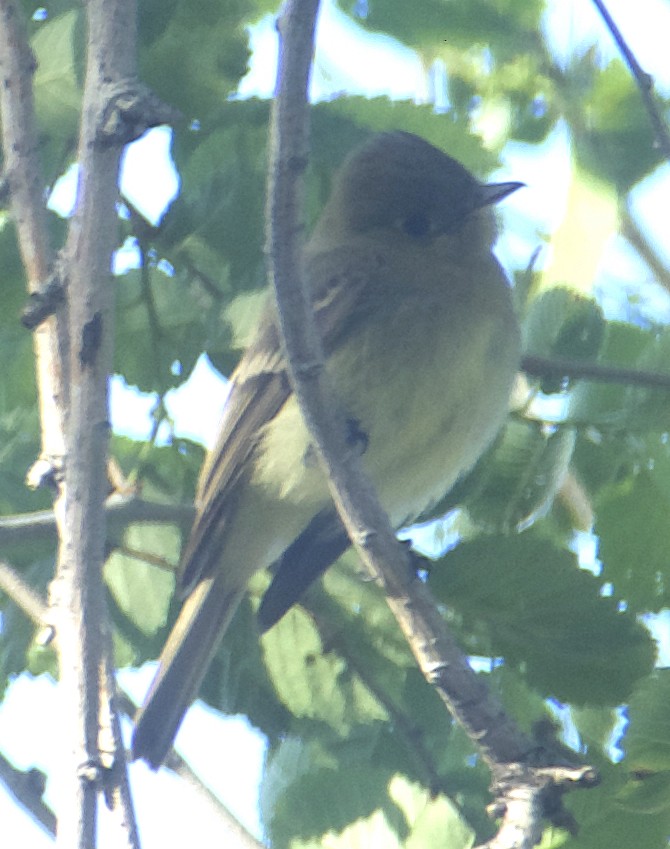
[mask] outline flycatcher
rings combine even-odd
[[[492,251],[497,232],[492,206],[520,187],[521,183],[482,184],[456,161],[414,134],[394,132],[377,135],[350,155],[335,178],[332,193],[304,250],[303,266],[326,356],[326,364],[345,414],[350,441],[356,445],[394,527],[404,527],[435,505],[490,444],[504,419],[519,358],[519,331],[508,282]],[[156,767],[163,761],[252,576],[257,570],[272,566],[276,575],[260,610],[261,628],[269,627],[298,599],[305,587],[350,545],[339,521],[290,386],[272,304],[265,309],[252,342],[234,372],[217,443],[204,462],[197,491],[195,521],[183,554],[180,583],[184,604],[161,656],[158,671],[136,723],[132,751]]]

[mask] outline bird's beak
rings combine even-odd
[[[503,183],[484,184],[480,185],[477,192],[476,207],[480,208],[486,206],[498,203],[520,188],[525,187],[525,184],[521,182],[507,182]]]

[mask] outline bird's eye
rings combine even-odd
[[[402,230],[408,235],[416,238],[425,236],[429,234],[431,230],[431,222],[427,215],[423,213],[414,213],[402,219],[400,223]]]

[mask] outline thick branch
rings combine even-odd
[[[36,299],[53,275],[54,255],[49,242],[44,194],[43,172],[38,152],[39,142],[35,118],[32,85],[35,61],[24,31],[21,6],[14,0],[0,0],[0,106],[5,177],[9,185],[12,215],[14,219],[29,291]],[[68,342],[67,320],[64,309],[59,309],[55,315],[42,323],[34,335],[38,387],[42,428],[42,453],[50,464],[58,468],[64,455],[68,380],[67,372]]]
[[[102,576],[105,547],[106,466],[109,429],[107,387],[113,340],[113,318],[111,260],[117,239],[118,170],[124,139],[121,134],[104,135],[121,83],[136,77],[136,0],[88,0],[87,7],[87,60],[78,151],[79,180],[75,213],[71,221],[63,260],[68,287],[71,385],[63,508],[62,548],[57,581],[58,641],[60,661],[60,688],[66,704],[62,713],[70,722],[63,735],[71,744],[60,787],[62,793],[59,820],[59,841],[65,848],[95,846],[98,791],[103,787],[105,774],[99,750],[100,695],[105,685],[100,672],[104,669],[106,614]],[[125,773],[123,749],[114,752],[115,763]],[[126,808],[125,816],[132,821],[133,811]]]
[[[306,164],[307,138],[306,96],[317,0],[294,0],[287,4],[280,26],[282,38],[276,98],[273,105],[267,218],[268,226],[267,247],[291,381],[322,466],[327,475],[338,512],[369,573],[378,580],[426,679],[434,685],[454,716],[480,748],[485,759],[495,769],[508,762],[529,762],[537,752],[535,744],[523,735],[471,669],[446,628],[444,620],[424,584],[412,577],[406,552],[398,542],[357,457],[345,447],[345,428],[325,374],[323,354],[306,292],[300,278],[301,176]],[[538,830],[540,811],[514,846],[525,847]]]
[[[490,807],[489,812],[493,818],[501,818],[497,834],[485,844],[480,845],[475,849],[532,849],[542,841],[542,819],[549,816],[554,824],[574,835],[577,831],[577,825],[572,815],[562,807],[562,796],[571,789],[596,787],[599,781],[597,773],[589,766],[562,766],[535,768],[517,764],[510,764],[494,770],[495,779],[493,788],[496,800]]]
[[[413,578],[405,549],[396,540],[395,535],[357,456],[346,448],[344,427],[323,369],[323,357],[308,299],[300,284],[298,226],[301,213],[299,176],[305,165],[307,137],[305,100],[311,48],[311,27],[316,10],[315,0],[289,3],[281,27],[283,40],[277,96],[274,104],[268,220],[269,227],[268,243],[281,323],[294,386],[305,420],[328,476],[334,501],[350,536],[368,570],[380,583],[424,674],[436,689],[491,763],[524,760],[535,747],[518,730],[487,691],[485,684],[474,674],[446,628],[445,623],[425,585]]]

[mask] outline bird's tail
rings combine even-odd
[[[132,744],[133,758],[144,758],[153,768],[158,768],[167,755],[186,711],[196,696],[210,662],[244,594],[244,590],[233,590],[225,586],[225,573],[218,568],[213,575],[200,581],[186,600],[159,659],[159,668],[146,699],[136,718]]]

